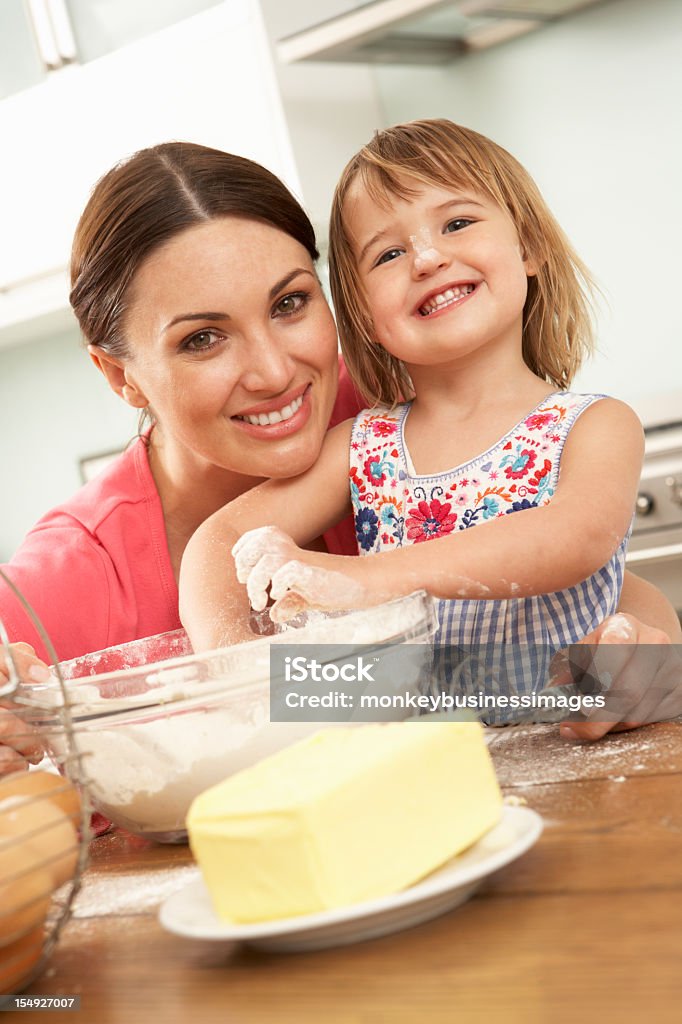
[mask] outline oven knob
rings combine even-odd
[[[655,504],[652,496],[644,492],[640,492],[637,496],[636,501],[635,510],[637,516],[644,517],[652,513]]]
[[[670,490],[670,495],[673,502],[682,506],[682,479],[669,476],[665,481]]]

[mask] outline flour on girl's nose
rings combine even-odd
[[[428,227],[423,224],[416,235],[410,235],[410,241],[415,254],[415,267],[418,269],[424,262],[428,262],[438,259],[439,253],[434,247],[430,231]]]

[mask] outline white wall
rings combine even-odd
[[[682,3],[676,0],[618,0],[579,14],[523,38],[438,69],[384,68],[375,73],[389,124],[422,117],[447,117],[487,134],[510,150],[531,171],[556,215],[606,293],[608,304],[599,318],[599,355],[577,380],[580,387],[605,390],[628,400],[664,389],[682,389],[682,344],[680,340],[680,243],[682,219]]]
[[[122,447],[136,434],[137,414],[110,392],[102,376],[95,370],[81,344],[78,331],[73,329],[27,345],[11,346],[0,351],[0,406],[2,421],[0,452],[2,461],[0,533],[0,561],[6,560],[18,545],[28,528],[47,510],[69,497],[81,485],[78,458]]]

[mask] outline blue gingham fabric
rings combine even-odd
[[[503,516],[550,503],[557,487],[563,444],[578,416],[603,395],[554,392],[490,448],[472,460],[446,472],[428,476],[416,475],[405,443],[404,428],[410,409],[410,402],[391,409],[381,407],[362,411],[354,420],[350,452],[350,486],[359,552],[364,555],[434,539]],[[622,586],[627,535],[606,565],[574,587],[534,597],[502,600],[452,600],[439,602],[440,628],[435,640],[433,684],[446,691],[474,692],[483,686],[487,692],[529,694],[547,685],[549,663],[555,651],[580,639],[616,611]],[[489,712],[483,717],[496,724],[514,719],[513,713]]]

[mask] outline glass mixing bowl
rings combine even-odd
[[[130,831],[158,841],[175,842],[186,839],[185,816],[193,799],[204,789],[321,728],[320,721],[270,721],[270,648],[273,643],[330,645],[329,659],[334,658],[334,645],[362,645],[366,655],[371,644],[390,649],[400,670],[402,688],[418,689],[430,664],[431,640],[437,625],[435,602],[423,591],[373,608],[332,617],[316,613],[305,626],[273,636],[201,654],[193,654],[183,631],[158,635],[60,664],[68,689],[77,752],[81,756],[92,802],[108,819]],[[60,733],[52,728],[52,714],[61,693],[55,684],[26,687],[26,699],[41,709],[41,727],[53,756],[62,754]],[[422,645],[423,660],[401,656],[400,645]],[[396,718],[396,714],[379,711],[373,718]]]

